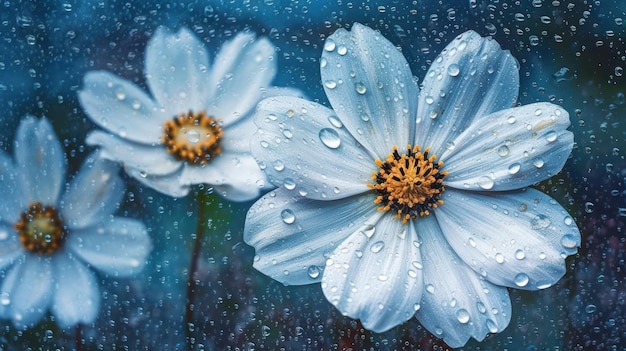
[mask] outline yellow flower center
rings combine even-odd
[[[55,207],[49,206],[44,207],[41,203],[37,202],[30,205],[27,210],[22,213],[19,221],[15,223],[14,227],[18,234],[22,245],[29,251],[42,255],[48,255],[54,253],[64,243],[65,232],[63,224]]]
[[[167,121],[163,126],[164,134],[163,132],[162,141],[169,153],[173,155],[178,159],[193,165],[207,164],[210,160],[217,156],[222,152],[221,143],[223,136],[223,130],[220,124],[217,120],[210,117],[203,111],[197,113],[189,112],[180,114],[171,120]]]
[[[373,203],[379,204],[378,211],[391,211],[406,224],[410,219],[428,215],[431,208],[436,208],[444,203],[440,196],[444,190],[443,179],[448,173],[440,170],[444,162],[436,162],[436,155],[429,156],[429,147],[422,153],[418,144],[413,147],[408,144],[406,153],[400,154],[396,145],[383,163],[380,159],[375,161],[380,170],[373,173],[372,179],[374,183],[367,184],[379,194]]]

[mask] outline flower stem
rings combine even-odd
[[[207,199],[204,190],[199,190],[196,199],[198,210],[198,214],[195,239],[193,245],[193,250],[191,256],[186,295],[185,325],[186,335],[187,350],[193,350],[196,342],[194,334],[195,328],[193,320],[193,315],[195,307],[194,294],[197,286],[196,273],[197,275],[199,257],[202,250],[202,244],[204,237],[205,207],[207,204]]]
[[[82,351],[83,349],[82,329],[81,325],[80,323],[76,325],[75,330],[75,350],[78,351]]]

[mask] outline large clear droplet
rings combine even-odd
[[[341,140],[338,134],[334,129],[328,128],[323,128],[325,129],[321,129],[319,133],[319,137],[323,144],[328,147],[332,149],[335,149],[339,147],[341,143]]]
[[[469,312],[465,309],[459,309],[456,313],[457,320],[461,323],[464,324],[468,322],[470,318],[470,316]]]
[[[281,211],[281,217],[285,224],[291,224],[295,222],[295,217],[294,212],[288,209],[284,209],[286,210]]]
[[[527,285],[529,281],[529,277],[527,274],[523,273],[520,273],[516,275],[514,279],[515,284],[520,287],[523,287]]]

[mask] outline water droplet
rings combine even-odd
[[[324,86],[329,89],[335,89],[337,85],[338,84],[334,81],[332,80],[328,80],[324,82]]]
[[[319,137],[323,144],[328,147],[332,149],[335,149],[339,147],[341,143],[341,139],[339,137],[338,133],[334,129],[328,128],[323,128],[325,129],[321,129],[319,133]]]
[[[294,212],[288,209],[284,209],[286,210],[281,211],[281,217],[283,221],[287,224],[291,224],[295,222],[295,217]]]
[[[503,254],[499,253],[497,253],[496,252],[495,257],[496,262],[501,264],[504,263],[505,259]]]
[[[115,92],[115,96],[118,100],[122,101],[126,99],[126,95],[124,91],[122,90],[116,90]]]
[[[201,138],[200,131],[199,131],[195,129],[191,129],[191,130],[186,131],[185,136],[186,134],[186,137],[189,142],[194,144],[199,142]]]
[[[365,85],[362,83],[359,82],[355,84],[355,89],[357,92],[357,93],[362,95],[366,93],[367,89]]]
[[[509,175],[510,174],[514,174],[518,173],[521,168],[521,165],[518,163],[512,163],[508,168]]]
[[[515,253],[515,258],[519,260],[521,260],[525,258],[525,254],[524,250],[520,249],[517,249]]]
[[[492,189],[494,185],[494,181],[490,178],[486,176],[482,176],[478,181],[477,184],[483,189],[488,190]]]
[[[595,312],[597,309],[596,305],[592,304],[588,305],[587,305],[585,309],[586,313],[590,314]]]
[[[431,284],[427,284],[425,287],[426,291],[430,293],[433,293],[433,295],[435,291],[435,287]]]
[[[594,203],[590,202],[586,202],[584,206],[584,209],[586,213],[592,213],[594,209]]]
[[[557,133],[553,131],[551,131],[546,134],[546,140],[549,142],[553,142],[557,140]]]
[[[347,53],[347,47],[344,45],[339,45],[337,49],[337,52],[338,54],[343,56],[344,55]]]
[[[431,96],[429,95],[425,97],[425,102],[430,105],[434,103],[434,98]]]
[[[0,296],[0,304],[5,306],[10,304],[11,300],[10,301],[10,296],[7,292],[3,292]]]
[[[385,245],[383,241],[378,241],[374,243],[370,246],[370,251],[374,253],[378,253],[379,252],[383,249],[384,245]]]
[[[571,249],[575,249],[578,245],[578,243],[576,237],[572,234],[565,234],[561,239],[560,243],[564,248]]]
[[[486,313],[486,308],[484,304],[480,301],[478,301],[476,305],[477,306],[477,310],[482,314]]]
[[[531,228],[537,230],[547,228],[551,223],[550,219],[546,216],[542,214],[537,214],[531,221]]]
[[[332,115],[328,117],[329,122],[335,127],[338,128],[342,128],[343,126],[342,122],[341,121],[337,116]]]
[[[287,190],[291,190],[295,189],[296,185],[295,181],[293,179],[289,178],[285,178],[283,181],[283,185]]]
[[[336,46],[335,42],[333,40],[329,39],[325,42],[324,46],[324,50],[331,52],[335,50]]]
[[[544,162],[543,159],[539,158],[535,158],[533,161],[533,165],[537,168],[542,168],[544,166]]]
[[[523,287],[527,285],[529,281],[529,277],[527,274],[523,273],[520,273],[516,275],[514,279],[515,284],[520,287]]]
[[[450,64],[447,69],[447,72],[450,76],[455,77],[459,75],[460,71],[460,69],[458,65],[456,64]]]
[[[376,228],[374,225],[368,224],[370,225],[365,225],[367,226],[363,229],[362,233],[368,237],[369,238],[371,238],[375,232]]]
[[[269,147],[269,143],[266,141],[260,141],[260,145],[264,148],[265,148]]]
[[[382,274],[381,273],[378,277],[378,280],[383,281],[387,281],[388,279],[388,277],[386,275]]]
[[[498,155],[502,156],[503,157],[508,155],[509,153],[509,148],[505,145],[501,145],[497,150]]]
[[[293,133],[288,129],[284,129],[282,132],[285,137],[289,139],[293,137]]]
[[[308,267],[307,272],[309,276],[310,277],[314,279],[318,278],[320,275],[320,269],[318,266],[312,265]]]
[[[497,333],[498,331],[498,329],[496,324],[493,320],[489,319],[487,319],[486,324],[488,329],[490,333]]]
[[[469,238],[468,241],[470,245],[471,246],[475,248],[477,245],[474,239],[473,238]]]
[[[516,118],[514,116],[510,116],[507,118],[507,122],[510,124],[514,124],[516,122]]]
[[[461,323],[464,324],[470,321],[470,315],[468,311],[464,309],[459,309],[456,313],[457,320]]]

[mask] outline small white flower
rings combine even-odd
[[[170,196],[185,196],[193,184],[207,183],[229,200],[244,201],[256,198],[263,189],[270,185],[249,152],[249,138],[256,129],[251,117],[257,103],[264,97],[280,94],[297,94],[293,91],[269,86],[277,71],[275,50],[267,38],[256,39],[252,33],[241,33],[222,46],[211,67],[206,49],[193,33],[184,28],[174,35],[161,26],[147,44],[145,59],[146,82],[152,94],[152,98],[134,84],[104,71],[89,72],[85,77],[83,90],[79,92],[80,101],[89,118],[108,132],[94,131],[87,137],[87,144],[101,146],[103,157],[122,163],[126,172],[144,184]]]
[[[15,161],[0,151],[0,195],[0,275],[0,318],[11,319],[18,328],[30,327],[51,310],[55,323],[64,328],[80,323],[92,323],[97,316],[100,304],[100,295],[96,275],[88,268],[93,268],[103,274],[118,277],[130,276],[141,270],[151,249],[150,239],[143,224],[136,220],[113,216],[123,196],[124,186],[116,165],[95,155],[90,156],[81,170],[69,184],[65,183],[65,158],[61,145],[47,120],[28,117],[20,123],[14,145]]]
[[[506,287],[532,290],[543,289],[557,282],[565,272],[564,258],[576,252],[581,234],[570,216],[554,199],[528,186],[559,173],[573,147],[573,134],[565,129],[570,125],[568,112],[548,102],[515,107],[519,86],[519,66],[509,52],[501,50],[496,42],[470,31],[459,36],[435,59],[419,88],[402,54],[379,33],[356,23],[351,31],[340,29],[326,40],[320,61],[322,81],[332,109],[294,97],[271,97],[259,103],[256,120],[260,128],[251,141],[253,155],[263,164],[271,182],[280,187],[256,201],[246,217],[244,240],[256,248],[255,268],[286,285],[320,283],[326,298],[345,315],[360,319],[365,327],[378,333],[399,325],[415,315],[426,328],[453,347],[463,346],[471,336],[480,341],[488,334],[504,330],[511,318],[511,304]]]

